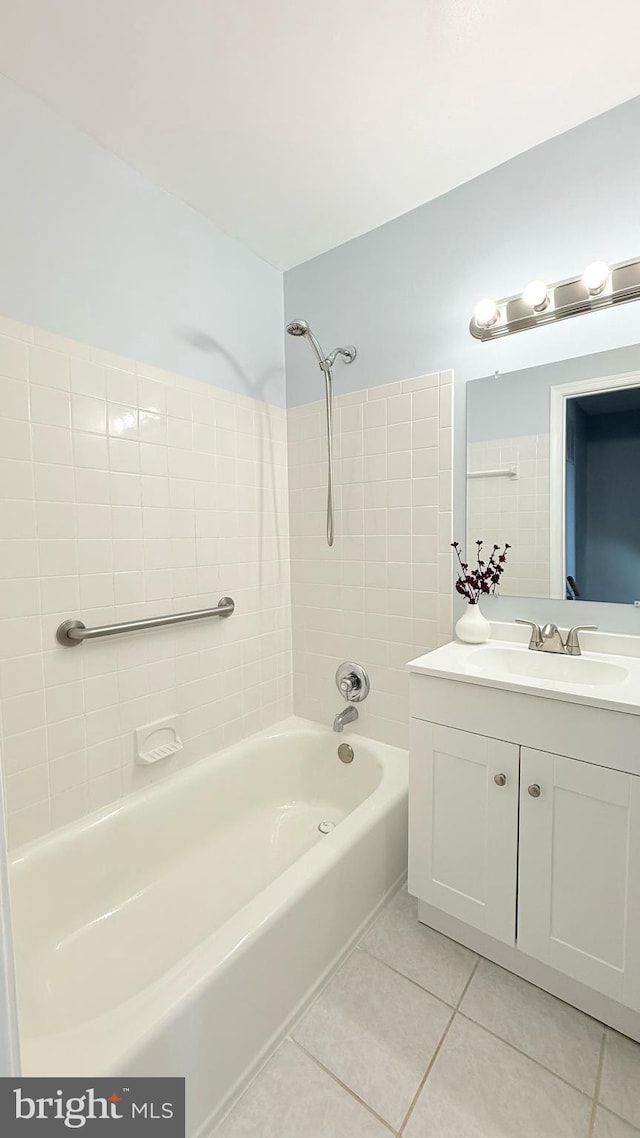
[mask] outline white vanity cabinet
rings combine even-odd
[[[513,744],[415,719],[412,723],[410,754],[410,839],[409,890],[421,899],[509,944],[515,944],[518,840],[518,782],[519,748]]]
[[[614,999],[640,1010],[640,776],[522,747],[520,777],[520,816],[518,946],[526,953]]]
[[[420,920],[640,1040],[640,716],[511,691],[424,674],[412,675],[409,810],[409,891],[418,898]]]

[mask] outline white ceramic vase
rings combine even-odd
[[[470,644],[478,644],[486,642],[490,637],[490,623],[481,612],[479,603],[469,603],[464,613],[456,623],[455,630],[457,639]]]

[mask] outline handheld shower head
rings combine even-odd
[[[338,355],[342,356],[347,363],[353,362],[357,354],[354,345],[334,349],[327,357],[323,352],[307,321],[299,319],[289,322],[286,326],[287,333],[295,337],[306,337],[309,341],[316,356],[320,367],[325,373],[330,371]]]
[[[332,367],[338,355],[344,358],[345,362],[352,363],[356,355],[356,349],[352,345],[336,348],[326,357],[306,320],[299,319],[289,322],[286,326],[286,333],[296,337],[307,337],[320,368],[324,374],[326,405],[327,448],[328,471],[327,492],[327,544],[333,546],[334,536],[333,493],[333,404]]]
[[[330,370],[330,366],[327,362],[323,352],[307,321],[303,320],[294,320],[287,324],[286,329],[287,333],[296,337],[306,337],[309,342],[316,357],[319,366],[325,373]]]

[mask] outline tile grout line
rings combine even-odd
[[[406,980],[421,991],[426,994],[437,1000],[452,1011],[456,1010],[458,1005],[452,1003],[426,987],[386,961],[378,957],[368,949],[359,944],[355,946],[355,950],[363,952],[372,959],[388,968],[390,971]],[[479,957],[474,966],[474,972],[481,958]]]
[[[456,1016],[456,1011],[454,1008],[450,1017],[443,1034],[438,1043],[433,1055],[410,1103],[397,1133],[398,1138],[402,1135],[410,1119],[416,1104],[420,1096],[443,1045]]]
[[[363,1099],[352,1089],[346,1084],[332,1071],[327,1067],[303,1045],[291,1036],[287,1038],[298,1048],[321,1070],[326,1074],[346,1093],[360,1105],[364,1108],[393,1135],[397,1134],[392,1125],[380,1115]]]
[[[604,1065],[604,1060],[606,1047],[607,1033],[606,1028],[603,1031],[601,1043],[599,1060],[596,1081],[594,1091],[590,1121],[588,1133],[588,1138],[592,1138],[594,1130],[601,1086],[602,1076]]]
[[[565,1085],[584,1097],[591,1099],[593,1096],[570,1082],[563,1076],[558,1073],[530,1055],[514,1044],[502,1037],[479,1021],[473,1019],[472,1017],[460,1010],[459,1015],[468,1022],[473,1024],[506,1046],[561,1082]]]
[[[439,1055],[467,991],[477,971],[481,958],[478,956],[456,1004],[448,1023],[415,1093],[399,1129],[397,1133],[399,1137],[403,1134],[434,1065]]]
[[[598,1102],[597,1107],[606,1114],[623,1123],[634,1137],[636,1135],[640,1136],[640,1129],[636,1128],[629,1120],[630,1119],[624,1117],[608,1106],[605,1107],[602,1103]]]
[[[605,1056],[607,1052],[607,1042],[608,1030],[606,1025],[605,1029],[602,1033],[602,1041],[600,1047],[600,1061],[598,1065],[598,1073],[596,1081],[596,1088],[593,1092],[593,1107],[591,1113],[591,1122],[589,1130],[589,1138],[591,1138],[593,1132],[596,1127],[596,1117],[600,1103],[600,1092],[602,1088],[602,1076],[605,1070]]]

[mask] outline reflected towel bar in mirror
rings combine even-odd
[[[119,623],[91,628],[87,628],[81,620],[67,620],[58,627],[55,637],[61,646],[70,647],[78,646],[85,640],[95,639],[137,631],[185,623],[201,619],[230,616],[234,612],[235,602],[229,597],[222,597],[216,607],[169,615]]]
[[[513,479],[518,479],[518,469],[517,464],[511,464],[506,468],[473,471],[467,472],[467,479],[474,479],[485,478],[506,477]]]

